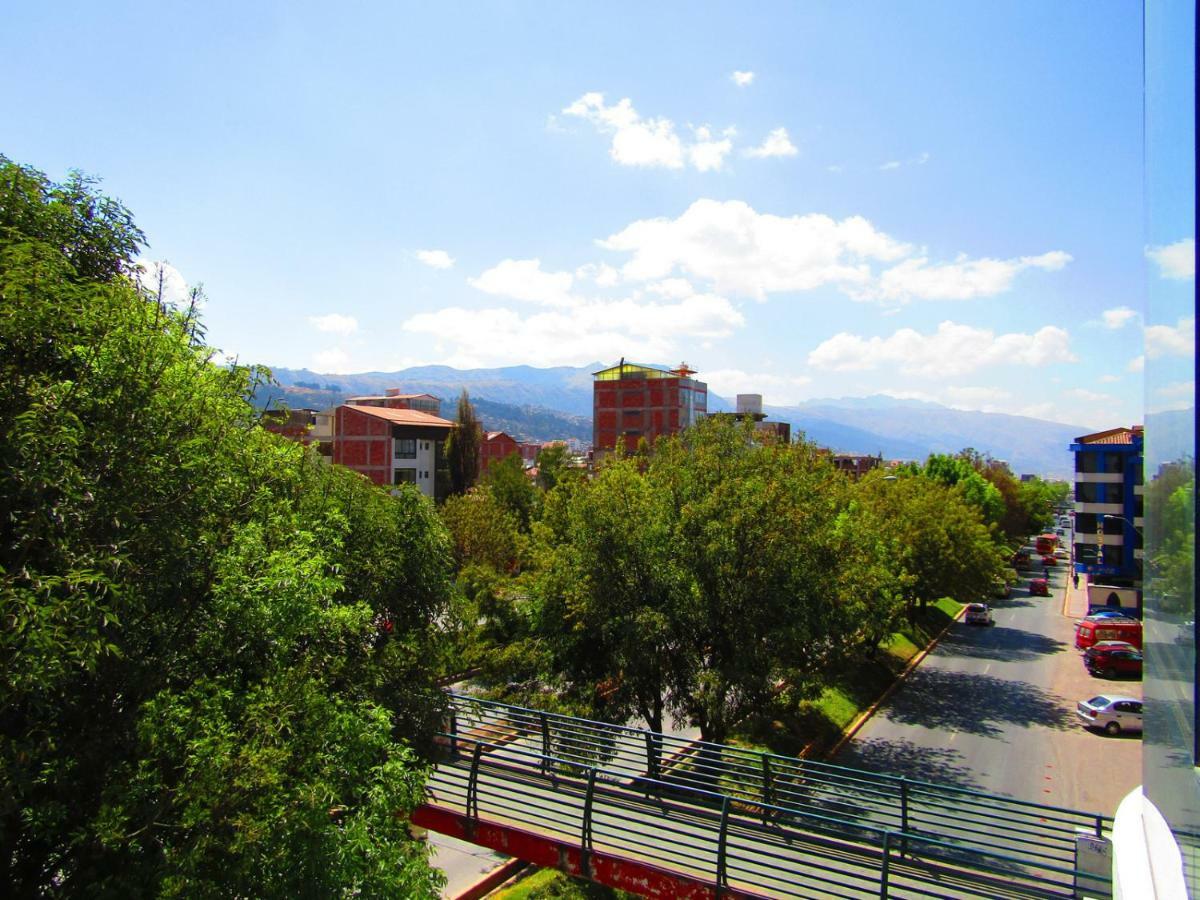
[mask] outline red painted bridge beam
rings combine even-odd
[[[716,900],[718,893],[716,883],[684,875],[647,863],[592,850],[587,853],[588,872],[584,871],[582,850],[578,845],[511,826],[473,819],[450,810],[425,804],[416,808],[411,817],[412,823],[423,828],[460,839],[528,862],[540,867],[555,868],[571,876],[585,878],[607,886],[653,898],[691,900]],[[759,900],[759,895],[726,889],[721,890],[719,897],[734,900]]]

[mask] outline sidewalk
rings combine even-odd
[[[1066,617],[1073,620],[1082,619],[1087,615],[1088,603],[1087,581],[1085,576],[1080,576],[1078,589],[1072,586],[1071,573],[1069,569],[1065,572],[1064,583],[1064,592],[1062,610],[1062,614]]]

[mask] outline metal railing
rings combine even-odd
[[[823,884],[821,893],[834,896],[940,896],[941,886],[958,885],[943,896],[1072,896],[1075,882],[1075,836],[1081,828],[1103,837],[1112,823],[1108,817],[852,768],[679,738],[452,694],[450,719],[443,737],[452,754],[431,780],[431,804],[460,808],[468,817],[481,818],[481,789],[491,815],[578,845],[585,856],[599,840],[610,853],[630,856],[742,891],[770,896],[805,896],[803,884]]]

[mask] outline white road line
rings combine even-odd
[[[988,663],[985,667],[983,671],[984,675],[989,673],[992,666],[992,664]]]

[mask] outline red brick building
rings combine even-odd
[[[403,394],[398,390],[389,390],[385,395],[352,398],[334,410],[332,425],[332,462],[358,471],[380,485],[414,484],[429,497],[436,497],[436,473],[442,459],[442,445],[455,424],[439,417],[440,401],[429,394]]]
[[[882,456],[839,454],[835,454],[831,458],[834,467],[848,474],[852,479],[857,480],[873,469],[881,467],[883,463]]]
[[[479,456],[480,462],[480,476],[484,475],[492,465],[513,454],[521,455],[521,444],[503,431],[490,431],[484,433],[480,446]]]
[[[626,448],[633,451],[643,437],[650,446],[660,437],[674,434],[696,423],[707,411],[707,385],[690,377],[696,373],[684,363],[675,369],[667,370],[626,363],[622,360],[619,365],[593,373],[593,449],[597,454],[614,449],[618,438],[623,437]]]

